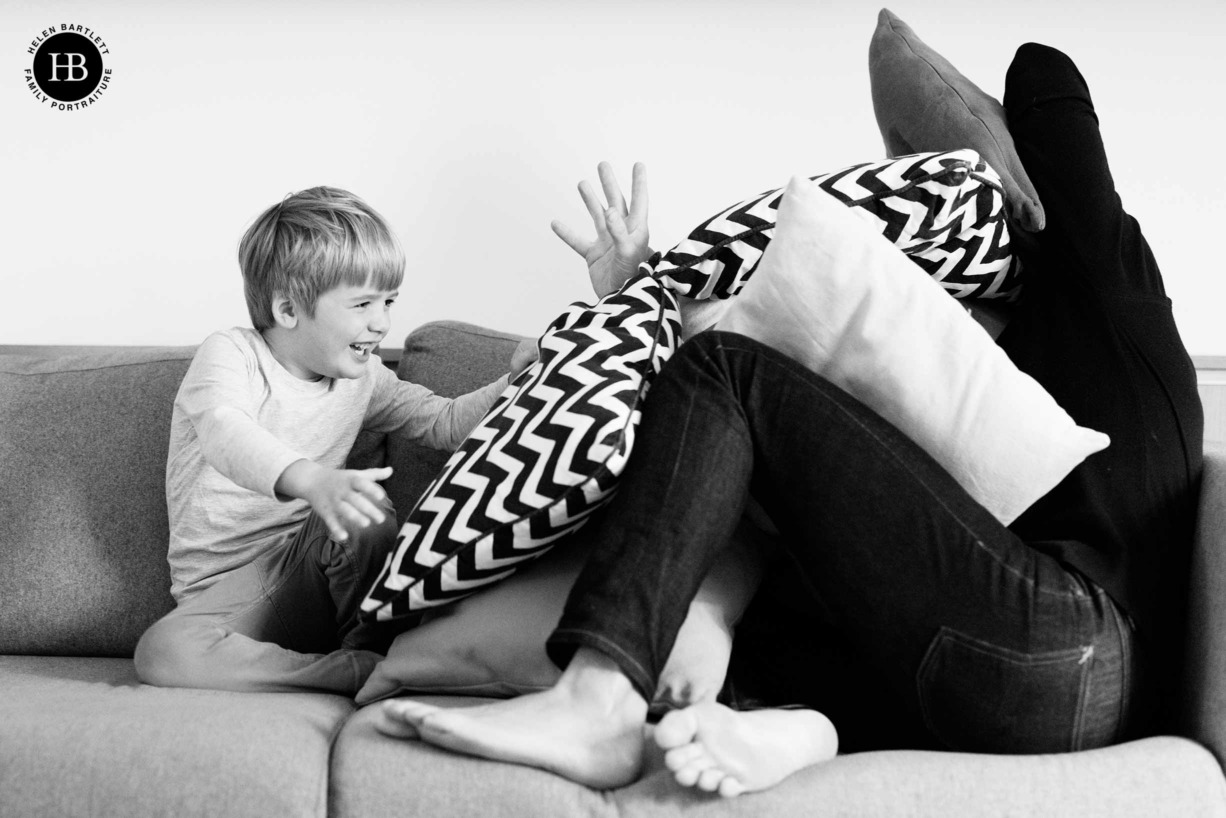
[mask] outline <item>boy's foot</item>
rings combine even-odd
[[[730,797],[771,787],[801,769],[833,758],[837,752],[837,732],[825,715],[813,710],[763,710],[738,712],[716,703],[704,702],[666,715],[655,728],[655,741],[665,752],[664,760],[679,784]]]
[[[378,728],[396,737],[412,737],[413,730],[424,741],[461,753],[541,768],[596,789],[611,789],[631,783],[638,777],[643,761],[643,729],[647,705],[618,670],[616,678],[605,677],[593,688],[591,676],[577,682],[572,672],[575,660],[554,689],[473,708],[445,709],[406,699],[394,699],[384,703],[384,716],[393,724],[403,724],[406,730]]]

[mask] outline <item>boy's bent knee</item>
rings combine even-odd
[[[346,534],[349,541],[362,537],[371,537],[373,532],[396,528],[396,518],[395,509],[390,499],[385,497],[374,504],[384,516],[384,521],[359,524],[347,516],[341,516],[338,520],[339,524]]]
[[[349,536],[348,544],[362,552],[363,557],[377,560],[381,564],[386,553],[394,544],[399,532],[395,511],[390,501],[386,499],[378,505],[384,516],[383,522],[374,523],[361,527],[346,525]]]
[[[156,686],[171,687],[200,687],[204,663],[204,651],[200,650],[199,640],[190,633],[192,629],[183,619],[171,616],[159,620],[149,627],[141,637],[136,647],[133,658],[137,677],[143,683]]]

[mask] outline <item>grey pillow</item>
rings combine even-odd
[[[1034,233],[1043,229],[1046,217],[1038,196],[1023,167],[1010,134],[1002,105],[959,72],[950,62],[922,41],[910,26],[888,10],[882,8],[869,50],[870,81],[875,116],[887,150],[892,157],[923,152],[973,148],[1000,176],[1005,189],[1005,203],[1013,223]]]

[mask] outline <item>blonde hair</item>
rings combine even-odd
[[[291,300],[311,318],[320,295],[340,285],[362,286],[368,283],[380,290],[397,290],[403,278],[405,259],[401,246],[383,218],[365,202],[348,191],[329,187],[317,187],[288,195],[281,203],[265,210],[248,229],[240,241],[238,253],[248,311],[255,329],[262,331],[275,325],[271,302],[279,294]]]

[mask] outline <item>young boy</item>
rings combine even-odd
[[[404,273],[405,255],[384,220],[361,199],[341,189],[319,187],[293,194],[261,215],[243,237],[238,252],[252,329],[236,328],[215,333],[202,342],[178,392],[173,411],[167,471],[170,565],[175,609],[148,629],[135,650],[137,675],[148,684],[252,691],[313,689],[353,695],[381,658],[373,631],[357,622],[358,603],[381,567],[397,533],[395,514],[380,484],[392,469],[346,470],[343,464],[360,429],[397,433],[439,449],[455,449],[507,385],[507,378],[451,401],[398,378],[373,354],[389,329],[388,315]],[[523,344],[511,361],[515,374],[530,363],[535,352]]]

